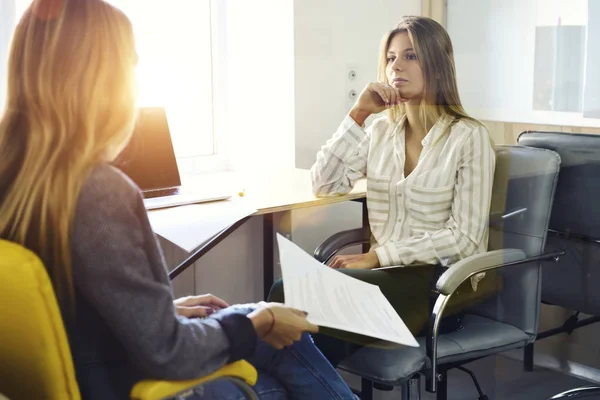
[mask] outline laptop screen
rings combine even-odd
[[[131,178],[143,191],[148,190],[180,186],[181,182],[167,120],[165,109],[157,107],[139,108],[137,122],[130,142],[115,161],[115,165]]]

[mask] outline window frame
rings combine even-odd
[[[227,67],[226,60],[226,10],[224,2],[216,0],[197,0],[201,1],[208,1],[209,5],[210,33],[210,47],[209,52],[211,59],[211,72],[212,136],[212,153],[184,156],[176,156],[180,173],[183,177],[206,173],[221,172],[230,169],[230,164],[228,154],[228,145],[227,131],[225,123],[227,97],[225,89],[227,85],[225,72]],[[13,0],[15,15],[15,25],[17,24],[24,10],[30,5],[33,0]],[[112,0],[112,4],[119,8],[119,0]],[[202,134],[198,132],[194,134]]]

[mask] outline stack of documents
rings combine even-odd
[[[379,287],[350,277],[319,262],[290,241],[278,234],[277,236],[284,286],[285,304],[308,313],[307,319],[315,325],[343,330],[409,346],[418,347],[418,343],[382,292]]]

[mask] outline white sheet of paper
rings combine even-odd
[[[289,306],[308,312],[308,321],[316,325],[343,330],[418,348],[419,344],[378,287],[345,275],[320,263],[289,240],[278,234],[277,237],[284,285],[285,303]]]
[[[188,252],[192,251],[226,228],[243,218],[257,212],[256,208],[250,207],[246,202],[229,200],[211,203],[195,204],[151,211],[147,214],[154,232]]]

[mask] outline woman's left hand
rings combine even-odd
[[[331,263],[328,265],[332,268],[337,269],[343,268],[350,269],[371,269],[380,267],[379,259],[374,251],[369,252],[364,254],[350,255],[343,255],[335,256]]]
[[[205,317],[221,309],[229,307],[227,303],[221,299],[211,294],[204,294],[206,295],[190,296],[180,298],[174,301],[177,313],[182,316],[189,318],[200,318]]]

